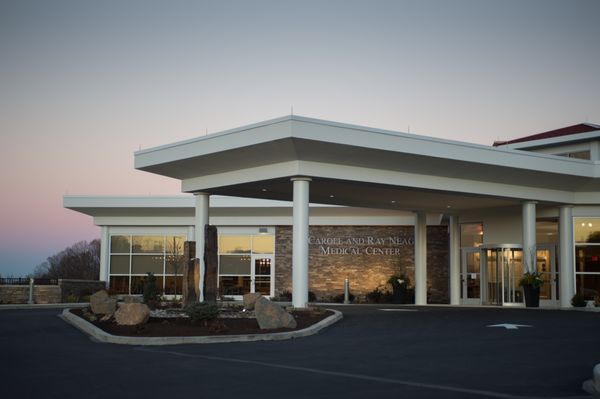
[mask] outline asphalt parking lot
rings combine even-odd
[[[581,389],[582,382],[590,377],[594,365],[600,362],[600,313],[540,310],[433,307],[423,308],[382,306],[339,306],[344,315],[342,321],[315,336],[295,340],[246,343],[141,347],[97,343],[59,318],[60,309],[0,310],[0,378],[2,382],[2,397],[39,398],[175,398],[184,397],[209,398],[360,398],[381,396],[415,398],[441,398],[588,397]],[[530,326],[507,329],[510,324]],[[508,326],[488,327],[500,323]]]

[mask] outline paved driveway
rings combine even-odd
[[[270,398],[346,398],[401,397],[409,398],[562,397],[585,396],[581,390],[583,380],[589,378],[593,366],[600,361],[600,313],[511,309],[461,309],[445,307],[413,308],[386,307],[396,310],[383,311],[384,306],[350,306],[337,308],[344,312],[344,320],[316,336],[290,341],[156,347],[137,347],[95,343],[86,336],[57,317],[59,310],[0,310],[0,376],[2,397],[39,398]],[[505,323],[531,325],[517,329],[486,326]]]

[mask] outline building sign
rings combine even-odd
[[[414,238],[411,236],[391,236],[379,237],[375,236],[349,237],[339,237],[309,236],[309,245],[318,249],[318,253],[323,255],[399,255],[403,251],[401,247],[409,245],[414,245]]]

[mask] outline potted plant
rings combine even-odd
[[[410,283],[409,278],[403,274],[394,274],[388,279],[388,283],[392,285],[393,293],[393,303],[402,304],[406,302],[406,296],[407,289]]]
[[[521,278],[519,284],[523,289],[525,300],[526,307],[539,307],[540,288],[544,282],[539,272],[535,271],[536,272],[525,272]]]

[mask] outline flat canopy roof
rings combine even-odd
[[[449,208],[456,210],[514,205],[523,200],[534,200],[547,203],[600,204],[600,166],[594,162],[506,148],[499,148],[295,116],[287,116],[194,139],[135,152],[135,165],[137,169],[181,180],[183,192],[205,192],[232,196],[282,200],[292,200],[291,176],[311,177],[311,202],[367,207],[447,212]]]

